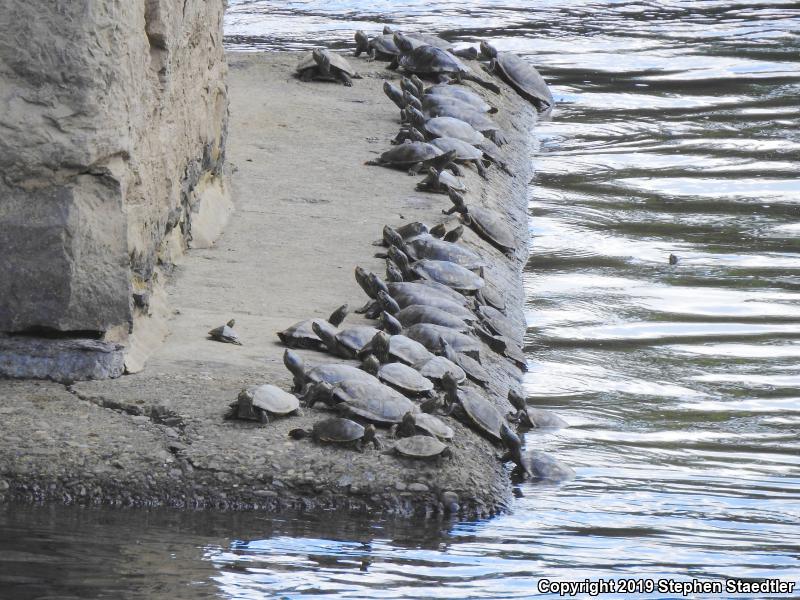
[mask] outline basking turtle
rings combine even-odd
[[[365,427],[349,419],[336,417],[331,417],[315,423],[311,431],[300,429],[292,429],[288,435],[294,439],[302,439],[309,436],[317,443],[327,443],[351,445],[361,452],[366,444],[371,443],[379,450],[381,446],[376,436],[375,425],[369,424]]]
[[[390,248],[393,244],[412,260],[426,259],[448,261],[459,265],[469,270],[479,269],[486,266],[486,262],[479,255],[465,247],[439,238],[431,234],[423,234],[403,239],[400,234],[388,226],[384,226],[384,240]],[[388,254],[375,254],[376,257],[385,258]]]
[[[468,123],[460,119],[448,116],[444,116],[431,118],[426,118],[424,114],[412,107],[407,107],[404,111],[413,127],[427,134],[431,139],[441,137],[450,137],[458,139],[470,144],[478,146],[486,141],[486,137]]]
[[[459,119],[467,123],[497,144],[502,145],[507,141],[498,124],[488,117],[485,112],[481,112],[458,100],[441,96],[437,97],[433,96],[438,100],[431,100],[427,102],[427,107],[423,109],[423,105],[414,108],[421,110],[427,118],[448,117]],[[409,103],[406,97],[407,108]]]
[[[489,383],[490,379],[489,372],[476,360],[466,354],[455,351],[446,340],[441,340],[442,355],[463,370],[469,379],[483,387]]]
[[[358,30],[355,34],[356,49],[353,55],[357,57],[362,53],[369,54],[369,60],[394,60],[400,53],[393,39],[393,35],[387,34],[377,35],[371,38],[362,30]]]
[[[398,66],[408,73],[434,77],[440,82],[448,82],[454,79],[459,82],[463,79],[472,81],[496,93],[500,93],[500,88],[495,84],[479,77],[455,56],[447,51],[432,45],[415,46],[413,42],[405,36],[399,33],[394,33],[394,43],[400,51]]]
[[[237,333],[233,328],[235,325],[235,320],[231,318],[225,325],[212,329],[208,332],[208,336],[213,340],[225,343],[229,343],[239,345],[243,345]]]
[[[448,261],[426,259],[418,260],[411,264],[407,255],[392,245],[389,249],[389,257],[400,269],[405,280],[423,279],[439,283],[460,292],[467,293],[474,292],[482,288],[485,284],[483,279],[470,270],[455,263]]]
[[[438,102],[437,98],[450,98],[455,99],[481,112],[493,113],[497,113],[497,108],[493,107],[480,96],[468,88],[463,86],[445,84],[435,85],[424,90],[424,94],[420,98],[425,109],[427,103],[434,103]]]
[[[521,459],[523,467],[515,469],[516,474],[520,474],[524,479],[526,476],[546,482],[558,483],[574,479],[576,475],[575,471],[569,466],[546,453],[541,451],[530,450],[521,454]]]
[[[279,338],[283,344],[291,348],[313,349],[318,350],[325,350],[325,345],[312,328],[312,323],[323,321],[322,319],[307,319],[294,324],[285,330],[277,333]],[[336,309],[327,319],[327,323],[333,327],[337,327],[341,324],[348,313],[349,309],[348,304],[344,304]]]
[[[448,373],[460,384],[465,382],[467,377],[463,369],[448,359],[442,356],[435,356],[422,363],[415,365],[415,368],[425,377],[437,383],[440,383],[445,374]]]
[[[352,365],[336,363],[323,364],[307,369],[301,357],[291,350],[287,349],[284,353],[283,360],[285,366],[293,374],[293,392],[302,392],[308,383],[314,384],[323,381],[331,384],[335,384],[346,379],[358,379],[379,382],[374,376]]]
[[[474,338],[449,328],[427,323],[419,323],[403,329],[404,335],[420,343],[433,353],[440,354],[444,352],[443,342],[449,344],[455,351],[472,357],[479,361],[482,344]]]
[[[508,400],[517,411],[516,413],[510,413],[509,417],[518,423],[520,426],[528,428],[563,428],[569,425],[560,417],[550,411],[528,406],[523,395],[519,389],[515,388],[511,388],[508,393]]]
[[[431,306],[421,305],[408,305],[393,316],[400,322],[403,327],[408,327],[420,323],[429,323],[449,328],[464,333],[468,333],[473,330],[464,320],[443,310]]]
[[[446,194],[452,189],[463,193],[467,191],[466,186],[462,179],[445,170],[439,171],[432,167],[428,168],[428,175],[421,181],[417,184],[416,189],[420,191],[428,191],[438,193]]]
[[[387,247],[391,245],[390,239],[394,240],[397,235],[404,241],[423,235],[428,234],[439,226],[439,224],[430,230],[426,224],[421,222],[415,221],[406,224],[396,228],[385,225],[383,229],[383,235],[381,239],[373,242],[374,246],[383,246]]]
[[[230,405],[230,411],[225,417],[259,421],[264,424],[269,423],[269,416],[284,416],[292,413],[296,414],[299,410],[299,400],[294,396],[271,384],[265,384],[242,390],[238,396],[237,401]]]
[[[393,449],[397,454],[406,458],[421,459],[433,459],[441,456],[450,458],[452,456],[452,452],[448,446],[437,439],[433,437],[425,435],[416,435],[414,436],[401,438],[395,442]]]
[[[314,322],[312,326],[313,331],[317,334],[331,353],[344,358],[354,358],[369,341],[374,337],[378,330],[373,327],[367,326],[353,326],[335,333],[318,322]]]
[[[386,332],[379,332],[371,342],[368,349],[365,350],[375,355],[381,363],[389,363],[397,361],[409,366],[412,366],[429,361],[433,356],[422,344],[403,335],[399,334],[390,334]]]
[[[430,143],[445,152],[455,150],[456,154],[454,160],[459,163],[472,164],[476,169],[481,177],[486,178],[486,168],[483,162],[483,151],[468,143],[456,138],[445,137],[431,139]]]
[[[487,282],[483,289],[478,292],[475,297],[478,305],[486,306],[490,306],[500,311],[505,311],[506,306],[504,297],[497,291],[495,287],[491,285]]]
[[[473,228],[480,236],[505,253],[512,254],[516,247],[516,241],[513,233],[502,220],[499,214],[491,210],[479,207],[475,207],[468,209],[462,196],[457,192],[450,190],[448,194],[454,205],[451,209],[442,212],[445,214],[460,213],[465,223]]]
[[[342,55],[329,52],[325,49],[315,49],[303,57],[296,68],[297,75],[301,81],[321,80],[326,81],[338,81],[347,86],[352,86],[352,78],[360,78]]]
[[[426,136],[419,130],[412,126],[404,125],[399,131],[396,137],[389,142],[394,145],[404,143],[407,141],[426,142],[427,140]],[[401,111],[406,110],[403,107]]]
[[[507,316],[497,309],[492,306],[479,304],[476,309],[482,323],[488,327],[494,333],[505,337],[515,341],[515,343],[519,343],[522,339],[522,332],[519,327],[510,321]]]
[[[446,424],[439,418],[424,412],[418,413],[413,413],[409,412],[404,415],[402,422],[398,425],[392,427],[391,434],[397,438],[403,438],[418,435],[426,435],[435,437],[441,440],[452,440],[454,436],[454,430]]]
[[[492,442],[499,443],[503,441],[502,430],[507,424],[496,408],[481,394],[470,388],[459,388],[456,382],[446,375],[442,382],[445,391],[450,413],[454,413]]]
[[[392,167],[402,169],[408,169],[409,175],[416,175],[423,169],[432,166],[441,169],[445,168],[455,158],[455,153],[445,153],[434,146],[425,142],[412,142],[408,141],[382,153],[378,159],[368,161],[364,164]]]
[[[306,396],[307,407],[311,407],[318,401],[322,401],[348,416],[355,416],[377,424],[390,425],[401,422],[403,415],[408,412],[418,412],[416,405],[393,388],[381,383],[370,383],[358,380],[348,379],[333,385],[323,382],[311,386]]]
[[[537,70],[530,64],[515,54],[507,52],[499,52],[486,41],[481,41],[480,46],[482,56],[490,60],[490,64],[485,68],[488,72],[497,74],[513,88],[524,98],[533,104],[540,111],[546,110],[554,105],[554,100],[546,83]]]
[[[367,372],[375,376],[384,383],[396,389],[402,393],[415,396],[430,395],[434,389],[433,383],[424,377],[415,369],[400,362],[393,362],[382,365],[374,354],[370,354],[363,361],[362,368]]]

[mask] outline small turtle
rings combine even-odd
[[[381,363],[388,363],[398,361],[406,365],[412,366],[426,362],[432,358],[433,354],[426,349],[422,344],[403,335],[397,334],[391,335],[386,332],[379,332],[372,341],[369,346],[369,352],[373,353]]]
[[[374,384],[352,379],[348,379],[333,385],[323,382],[310,386],[305,398],[308,407],[312,407],[317,401],[322,401],[348,416],[355,416],[377,424],[390,425],[401,422],[403,415],[408,412],[419,412],[417,406],[412,402],[393,388],[381,383]]]
[[[434,146],[425,142],[409,142],[398,145],[382,153],[378,159],[369,161],[364,164],[407,169],[410,175],[417,175],[422,169],[432,166],[443,169],[453,160],[455,153],[445,153]]]
[[[311,431],[300,429],[292,429],[288,435],[294,439],[302,439],[309,436],[317,443],[327,443],[352,445],[361,452],[366,444],[371,443],[380,450],[380,443],[377,438],[375,426],[369,423],[366,427],[349,419],[337,417],[331,417],[315,423]]]
[[[299,400],[294,396],[271,384],[263,384],[240,392],[236,401],[230,405],[230,410],[226,418],[234,418],[259,421],[263,424],[269,423],[269,416],[284,416],[292,413],[296,414],[299,410]]]
[[[392,428],[393,435],[397,438],[410,437],[416,435],[426,435],[435,437],[441,440],[449,441],[453,439],[455,432],[439,418],[425,412],[417,413],[408,412],[404,415],[402,423]]]
[[[489,383],[490,379],[489,373],[478,361],[467,355],[456,351],[445,340],[441,340],[442,355],[463,370],[468,378],[479,385],[485,387]]]
[[[455,117],[445,116],[430,118],[426,118],[424,114],[412,107],[409,107],[404,110],[408,118],[411,125],[427,135],[430,139],[441,137],[450,137],[458,139],[475,146],[479,146],[485,142],[487,138],[468,123]]]
[[[415,369],[405,364],[398,362],[387,363],[383,365],[374,354],[370,354],[363,361],[362,368],[367,372],[377,377],[379,380],[405,394],[416,396],[430,396],[434,389],[432,382],[424,377]]]
[[[324,49],[315,49],[303,57],[296,68],[297,77],[302,81],[320,80],[329,81],[338,81],[347,86],[352,86],[352,78],[360,78],[345,59],[339,54],[331,53]]]
[[[507,254],[513,253],[516,247],[516,241],[513,233],[502,220],[499,214],[493,211],[479,207],[467,208],[463,198],[458,192],[451,190],[447,193],[454,205],[451,209],[442,212],[446,214],[461,213],[464,222],[471,227],[483,238],[502,251]]]
[[[393,450],[398,454],[406,458],[421,459],[433,459],[441,456],[446,457],[452,457],[452,452],[448,446],[435,438],[424,435],[417,435],[403,438],[396,441]]]
[[[524,98],[533,104],[540,111],[544,111],[554,105],[554,99],[545,81],[536,69],[529,63],[513,53],[505,52],[499,52],[486,41],[482,41],[480,45],[481,53],[484,58],[490,59],[490,63],[486,69],[489,73],[496,73]]]
[[[307,369],[301,357],[288,348],[284,353],[283,360],[285,366],[293,374],[293,392],[302,392],[308,383],[314,384],[323,381],[332,384],[348,379],[360,379],[378,382],[376,378],[352,365],[337,363],[323,364]]]
[[[415,261],[412,266],[407,255],[393,245],[389,250],[389,257],[400,269],[405,280],[423,279],[439,283],[462,293],[473,293],[485,286],[483,278],[466,268],[449,261],[425,259]]]
[[[393,316],[400,322],[403,327],[409,327],[418,323],[429,323],[449,328],[464,333],[468,333],[472,331],[471,327],[462,319],[445,311],[431,306],[421,305],[408,305]]]
[[[208,332],[208,336],[212,339],[221,342],[242,345],[242,343],[237,333],[233,328],[235,325],[235,320],[231,318],[225,325],[212,329]]]
[[[483,162],[484,152],[460,139],[448,137],[433,138],[430,143],[438,147],[444,152],[452,150],[457,151],[454,161],[474,165],[480,176],[486,179],[486,168]]]
[[[550,428],[554,429],[567,427],[568,425],[562,418],[547,410],[528,406],[524,397],[520,390],[516,388],[511,388],[508,393],[508,400],[517,411],[516,413],[510,413],[509,417],[518,423],[520,426],[528,428]]]
[[[421,181],[417,184],[416,189],[420,191],[429,191],[429,192],[446,194],[452,189],[463,193],[467,191],[464,181],[450,172],[446,170],[439,171],[432,167],[428,168],[428,175]]]
[[[479,77],[468,67],[452,54],[440,48],[430,45],[417,46],[407,37],[399,33],[394,33],[394,41],[401,54],[397,63],[405,72],[436,77],[439,82],[450,82],[452,77],[459,82],[463,79],[472,81],[498,94],[500,89],[497,85]]]
[[[293,348],[324,350],[325,346],[323,342],[316,333],[312,330],[312,323],[322,321],[322,319],[307,319],[294,324],[285,330],[277,333],[278,337],[284,345]],[[332,326],[337,327],[342,323],[348,313],[349,308],[348,304],[344,304],[336,309],[327,319],[327,323]]]
[[[486,261],[473,251],[463,246],[439,238],[431,234],[422,234],[409,238],[404,239],[394,230],[388,226],[384,226],[384,240],[390,248],[393,244],[411,259],[415,260],[426,259],[446,261],[457,264],[470,270],[479,269],[486,266]],[[388,254],[376,254],[375,257],[384,258]]]
[[[356,48],[354,54],[357,58],[363,52],[369,54],[369,60],[394,60],[400,53],[393,39],[393,35],[387,34],[377,35],[370,39],[363,30],[358,30],[355,34]]]
[[[479,361],[482,345],[479,341],[472,337],[449,328],[427,323],[418,323],[403,330],[404,335],[420,343],[433,353],[440,354],[444,352],[443,342],[449,344],[456,352],[465,354]]]
[[[508,425],[496,408],[481,394],[470,388],[459,388],[456,382],[446,375],[442,382],[445,391],[450,413],[455,413],[490,441],[497,443],[503,442],[503,428]]]
[[[330,352],[335,355],[344,358],[354,358],[369,341],[374,337],[378,330],[373,327],[367,326],[353,326],[335,333],[318,322],[314,322],[312,326],[313,331],[320,337]]]
[[[423,108],[425,107],[425,103],[428,98],[444,97],[456,99],[470,106],[474,109],[482,112],[493,113],[497,113],[497,108],[493,107],[480,96],[470,89],[463,86],[444,84],[432,86],[424,90],[424,94],[420,98],[423,102]],[[435,100],[430,100],[430,102],[435,102]]]

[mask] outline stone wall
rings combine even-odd
[[[228,106],[222,38],[223,0],[5,0],[0,7],[0,332],[99,337],[134,349],[139,367],[148,350],[137,349],[137,329],[146,329],[164,272],[191,245],[208,245],[219,232],[230,209],[223,172]],[[146,346],[159,336],[150,334]]]

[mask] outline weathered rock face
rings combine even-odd
[[[170,264],[187,246],[208,244],[222,227],[230,207],[222,173],[228,110],[222,37],[223,0],[55,0],[43,3],[26,0],[6,0],[0,8],[0,332],[43,330],[62,332],[111,332],[121,342],[148,310],[146,299],[157,282],[159,267]]]

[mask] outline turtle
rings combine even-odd
[[[491,210],[479,207],[475,207],[468,209],[462,195],[451,189],[448,194],[454,206],[447,210],[443,210],[444,214],[460,213],[465,223],[473,228],[481,237],[506,254],[512,254],[516,247],[516,241],[513,232],[503,223],[499,214]]]
[[[319,80],[330,81],[338,81],[347,86],[352,86],[352,78],[361,78],[352,68],[343,56],[329,52],[325,49],[315,49],[303,57],[296,68],[297,76],[303,81]]]
[[[463,180],[446,170],[438,170],[432,167],[428,167],[428,176],[417,184],[416,189],[420,191],[427,191],[445,194],[451,189],[464,193],[467,189]]]
[[[323,381],[334,384],[345,379],[362,379],[366,381],[379,381],[374,376],[354,366],[341,363],[333,363],[318,365],[307,369],[301,357],[290,349],[286,349],[283,358],[284,365],[292,373],[294,381],[293,392],[302,392],[308,383],[314,384]]]
[[[426,142],[428,138],[418,129],[412,126],[404,125],[401,128],[396,137],[389,142],[394,145],[405,143],[407,141]],[[405,107],[400,110],[404,112]]]
[[[445,152],[452,150],[457,151],[454,160],[461,163],[474,165],[480,176],[486,179],[486,168],[483,161],[484,153],[474,146],[458,138],[445,137],[431,139],[430,143]]]
[[[574,479],[576,475],[575,471],[569,466],[548,454],[544,452],[535,450],[530,450],[521,454],[521,459],[523,467],[515,469],[516,473],[521,475],[522,479],[528,477],[545,482],[556,483],[568,481]]]
[[[404,328],[419,323],[429,323],[446,327],[464,333],[470,333],[472,330],[469,324],[459,317],[435,307],[423,305],[408,305],[393,315]]]
[[[469,105],[456,99],[441,96],[437,97],[433,96],[437,100],[429,100],[422,113],[426,118],[445,117],[450,117],[462,120],[468,124],[498,145],[504,145],[507,140],[500,128],[486,113],[475,109]],[[423,109],[423,104],[418,107],[413,107],[418,110]],[[410,103],[406,98],[406,109]]]
[[[380,293],[379,300],[380,307],[386,312],[392,315],[396,315],[403,309],[409,306],[423,306],[436,309],[449,314],[467,323],[471,323],[476,321],[476,315],[465,306],[441,296],[431,295],[431,291],[423,288],[418,293],[414,290],[406,292],[400,292],[399,295],[401,302],[397,302],[394,297],[384,293]],[[387,304],[384,300],[391,300],[392,304]],[[389,329],[384,325],[384,329]]]
[[[209,338],[219,342],[235,344],[236,345],[243,345],[236,331],[233,329],[235,325],[235,319],[231,319],[224,325],[211,329],[208,333]]]
[[[430,359],[421,363],[415,365],[415,367],[423,376],[436,383],[440,383],[446,372],[450,373],[453,378],[460,384],[466,381],[467,376],[463,369],[453,362],[443,356],[437,356],[433,355]]]
[[[428,234],[414,237],[403,243],[405,249],[401,248],[409,257],[415,260],[424,259],[447,261],[457,264],[469,270],[480,269],[486,267],[486,261],[473,251],[463,246],[450,241],[437,238]]]
[[[395,442],[392,450],[401,456],[406,458],[421,459],[433,459],[441,456],[451,458],[453,453],[448,446],[437,439],[433,437],[424,435],[416,435],[414,436],[401,438]]]
[[[509,419],[517,422],[520,426],[528,428],[550,428],[555,429],[569,426],[562,418],[547,410],[528,406],[524,397],[519,389],[512,387],[508,393],[508,400],[517,412],[509,414]]]
[[[394,33],[394,41],[400,53],[397,63],[405,72],[436,77],[439,82],[450,82],[452,77],[459,82],[463,79],[472,81],[496,93],[500,93],[500,88],[492,82],[480,78],[455,56],[447,51],[432,45],[417,46],[405,36],[399,33]]]
[[[418,323],[402,330],[404,335],[420,343],[433,353],[442,354],[444,350],[443,342],[449,344],[455,351],[472,357],[480,362],[481,343],[473,337],[443,326],[426,323]]]
[[[353,55],[357,57],[362,53],[370,54],[368,60],[394,60],[400,53],[391,34],[376,35],[370,39],[363,30],[357,30],[355,36],[356,48]]]
[[[310,386],[305,398],[308,407],[312,407],[317,401],[322,401],[348,416],[355,416],[377,424],[390,425],[401,422],[403,415],[408,412],[418,412],[418,407],[401,393],[382,383],[373,383],[352,379],[348,379],[333,385],[323,382]]]
[[[410,288],[423,290],[427,293],[435,294],[448,299],[463,306],[472,306],[473,303],[461,293],[451,287],[436,281],[423,279],[423,280],[409,282],[405,281],[399,282],[391,282],[387,284],[387,291],[394,297],[399,290],[406,290]]]
[[[522,338],[522,332],[519,327],[510,321],[507,316],[497,309],[487,304],[479,304],[475,309],[483,324],[496,334],[500,335],[513,340],[518,344]]]
[[[313,322],[312,327],[313,331],[317,334],[331,353],[344,358],[353,358],[374,336],[379,331],[372,326],[356,326],[345,329],[335,333],[330,329],[324,327],[320,322]]]
[[[490,60],[490,64],[486,68],[487,72],[496,73],[512,87],[517,93],[530,102],[540,111],[546,111],[554,105],[554,99],[546,83],[535,67],[515,54],[507,52],[498,52],[489,42],[481,41],[480,48],[482,57]]]
[[[393,362],[382,365],[374,354],[370,354],[362,361],[362,368],[367,372],[377,377],[379,380],[405,394],[413,396],[430,396],[434,389],[434,384],[413,368],[400,362]]]
[[[449,343],[445,340],[441,340],[442,355],[463,370],[468,378],[479,385],[485,387],[489,383],[490,379],[489,373],[478,361],[466,354],[455,351]]]
[[[402,271],[404,279],[411,280],[420,278],[445,285],[457,291],[465,293],[473,293],[485,286],[484,279],[468,269],[450,261],[426,259],[418,260],[411,264],[407,255],[393,245],[389,250],[389,257]]]
[[[441,97],[452,98],[460,101],[479,111],[489,113],[496,113],[498,109],[492,106],[488,103],[480,96],[468,88],[463,86],[446,84],[442,84],[432,86],[424,90],[423,94],[420,98],[425,109],[426,101],[431,102],[435,102],[434,98]],[[418,86],[414,85],[415,89]]]
[[[299,410],[299,401],[297,397],[271,384],[265,384],[242,390],[239,394],[236,401],[230,405],[230,411],[225,417],[259,421],[263,424],[269,423],[269,416],[284,416],[292,413],[297,414]]]
[[[476,293],[475,298],[478,305],[486,306],[490,306],[501,312],[505,311],[506,306],[504,297],[487,281],[487,284],[480,290]]]
[[[373,246],[383,246],[387,247],[392,244],[387,237],[387,235],[391,236],[391,240],[396,238],[393,236],[399,236],[403,241],[427,234],[431,232],[426,224],[418,221],[414,221],[395,228],[385,225],[383,229],[383,234],[381,239],[373,242]],[[437,229],[438,225],[432,229]]]
[[[455,153],[445,153],[434,146],[425,142],[415,142],[407,141],[392,148],[382,153],[378,159],[368,161],[364,164],[385,166],[403,169],[407,168],[410,175],[417,175],[422,169],[432,166],[444,168],[454,159]]]
[[[357,450],[362,451],[365,444],[372,443],[376,449],[380,449],[380,443],[376,436],[375,426],[371,424],[365,426],[346,418],[332,417],[316,422],[311,430],[297,429],[290,430],[288,435],[294,439],[302,439],[309,436],[317,443],[345,444],[354,446]]]
[[[466,142],[472,145],[478,146],[486,141],[486,137],[468,123],[455,117],[445,116],[430,118],[426,118],[423,113],[412,107],[407,107],[404,111],[408,116],[411,125],[427,135],[431,139],[439,137],[452,137]]]
[[[386,332],[379,332],[361,354],[373,353],[381,363],[388,363],[398,361],[410,367],[430,360],[434,356],[422,344],[402,334],[390,334]]]
[[[324,350],[325,346],[323,342],[316,333],[312,330],[312,323],[322,321],[321,319],[308,319],[296,323],[283,331],[276,333],[283,344],[291,348]],[[348,313],[349,309],[348,304],[344,304],[336,309],[327,319],[327,323],[333,327],[337,327],[341,324]]]
[[[497,443],[503,442],[503,427],[508,425],[496,408],[481,394],[470,388],[459,388],[457,383],[447,374],[442,381],[449,407],[448,413],[457,415],[469,425],[478,430],[479,433],[491,441]]]

